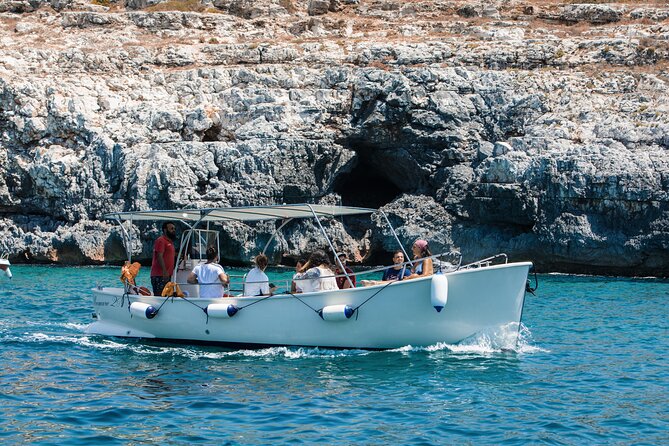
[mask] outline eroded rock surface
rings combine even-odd
[[[669,269],[669,99],[668,92],[669,26],[667,9],[650,5],[499,2],[484,5],[470,2],[287,0],[241,1],[29,1],[0,1],[0,252],[9,252],[14,260],[77,263],[120,261],[124,257],[119,230],[100,218],[111,211],[307,202],[328,202],[384,208],[407,246],[418,236],[429,238],[434,252],[458,249],[469,261],[504,251],[514,260],[532,259],[542,271],[666,276]],[[354,220],[328,224],[344,250],[360,261],[377,262],[396,246],[379,218],[367,232]],[[273,228],[231,225],[225,230],[223,258],[230,262],[245,262],[263,246]],[[285,252],[293,257],[320,244],[314,227],[299,224],[278,240],[272,254],[277,262]],[[157,230],[144,226],[135,229],[135,254],[147,260]]]

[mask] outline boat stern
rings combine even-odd
[[[94,310],[92,317],[96,320],[85,328],[85,334],[120,337],[143,338],[155,338],[155,335],[137,327],[130,312],[130,299],[123,288],[104,287],[92,289],[92,301]]]

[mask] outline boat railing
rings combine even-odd
[[[433,267],[436,272],[447,272],[456,271],[461,268],[462,260],[462,254],[458,251],[452,251],[435,255],[433,261]]]
[[[494,264],[498,261],[503,260],[503,264],[508,263],[508,257],[506,253],[501,253],[496,255],[483,259],[461,266],[460,270],[461,269],[471,269],[485,267],[490,266]]]
[[[460,267],[462,260],[462,254],[456,250],[437,254],[427,257],[433,259],[434,272],[448,272],[457,271]],[[361,271],[355,271],[348,276],[355,276],[358,287],[365,278],[380,273],[396,265],[392,264]],[[286,293],[292,290],[292,281],[298,284],[302,281],[311,280],[305,278],[299,279],[287,278],[273,281],[270,285],[274,285],[278,293]],[[245,276],[237,275],[238,276],[230,275],[229,291],[231,295],[242,295],[244,288]],[[404,267],[410,271],[417,260],[401,263],[400,267]],[[329,276],[336,279],[348,277],[344,273],[335,275]]]
[[[433,259],[433,268],[435,272],[440,272],[444,273],[456,271],[468,267],[466,266],[461,266],[462,260],[462,254],[456,250],[437,254],[427,257]],[[246,274],[229,274],[229,281],[228,285],[224,287],[224,294],[228,296],[244,296],[244,285],[252,283],[266,283],[266,281],[252,282],[246,282]],[[291,278],[271,280],[270,286],[273,286],[277,294],[289,293],[292,289],[292,283],[293,281],[299,284],[300,281],[311,280],[306,278],[298,279]],[[360,286],[365,277],[369,277],[383,272],[389,268],[395,266],[394,264],[354,272],[348,276],[355,276],[358,286]],[[399,265],[411,270],[414,263],[424,260],[424,258],[405,262]],[[346,274],[333,275],[328,277],[334,277],[335,279],[346,278]],[[199,284],[200,287],[211,285],[221,286],[218,284],[204,284]],[[485,262],[490,259],[484,259],[478,262]],[[179,283],[179,285],[187,285]]]
[[[246,274],[240,275],[228,274],[229,282],[225,289],[226,292],[231,295],[236,295],[244,293],[244,285],[246,277]]]

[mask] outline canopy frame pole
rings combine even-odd
[[[379,211],[384,218],[390,229],[392,234],[393,235],[405,257],[412,266],[413,269],[413,263],[411,259],[405,250],[396,233],[393,227],[384,211],[379,209]]]
[[[307,204],[312,213],[328,244],[333,253],[333,255],[337,263],[343,272],[351,288],[355,288],[355,287],[341,260],[338,257],[336,250],[326,232],[321,224],[318,216],[311,205],[312,204]]]
[[[261,254],[265,254],[269,246],[279,232],[289,223],[295,219],[291,217],[286,220],[285,221],[285,222],[281,224],[279,228],[276,229],[264,247]]]
[[[114,219],[118,224],[122,232],[122,240],[126,251],[127,261],[131,263],[132,247],[132,243],[131,236],[125,228],[124,228],[122,220],[117,216]],[[132,220],[130,220],[130,225],[132,228]]]
[[[184,258],[186,257],[187,253],[184,252],[184,247],[188,244],[182,233],[181,241],[178,254],[175,260],[175,267],[172,274],[171,281],[176,282],[176,277],[178,270],[178,266],[182,258],[182,253]],[[200,218],[191,225],[187,221],[183,219],[178,219],[181,223],[188,227],[190,231],[194,231],[195,229],[212,210],[200,210]],[[207,224],[207,231],[209,227],[209,221]]]
[[[190,228],[183,233],[182,232],[181,240],[178,253],[175,262],[175,266],[173,274],[174,276],[173,281],[177,282],[176,281],[176,273],[179,267],[179,265],[183,256],[184,262],[184,270],[186,264],[185,260],[188,254],[185,251],[189,243],[189,241],[192,236],[194,229]],[[188,237],[184,236],[188,233]]]

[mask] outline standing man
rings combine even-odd
[[[170,279],[173,273],[175,264],[175,251],[174,242],[176,238],[176,226],[171,222],[165,222],[162,226],[163,235],[158,238],[154,244],[153,251],[153,257],[151,271],[151,282],[154,295],[161,296],[165,286]]]

